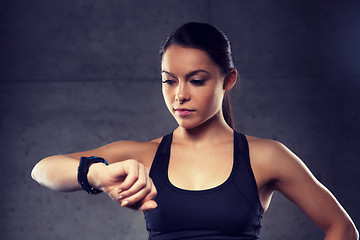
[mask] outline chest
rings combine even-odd
[[[182,189],[195,190],[203,190],[212,188],[222,184],[230,176],[233,165],[233,144],[222,144],[221,146],[197,149],[189,148],[179,145],[173,144],[171,148],[168,171],[168,177],[171,183],[177,187]]]
[[[231,184],[228,184],[219,188],[202,191],[190,191],[172,188],[171,186],[165,186],[158,194],[157,199],[158,207],[146,214],[147,223],[147,227],[150,232],[160,232],[165,235],[163,239],[173,239],[167,238],[166,234],[175,232],[181,235],[181,239],[191,238],[198,239],[204,239],[204,236],[215,236],[220,233],[228,235],[237,236],[239,240],[241,236],[251,236],[257,232],[261,225],[259,216],[242,194]],[[213,239],[225,239],[219,236]]]
[[[152,170],[152,175],[158,194],[155,200],[158,204],[157,208],[145,214],[147,222],[147,228],[151,239],[172,239],[176,233],[177,239],[191,238],[196,239],[228,239],[256,238],[260,229],[261,211],[257,199],[257,192],[251,174],[247,166],[248,158],[246,154],[238,151],[234,154],[233,146],[224,146],[220,149],[203,149],[199,152],[179,147],[173,144],[169,155],[163,154]]]

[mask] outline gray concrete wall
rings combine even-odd
[[[84,192],[59,193],[41,187],[30,178],[30,172],[35,163],[45,156],[94,148],[116,140],[127,139],[145,141],[162,136],[176,127],[176,123],[167,111],[161,93],[158,52],[160,44],[168,34],[181,24],[190,21],[201,21],[215,24],[224,31],[232,42],[237,66],[241,73],[241,80],[231,94],[237,129],[247,134],[281,141],[301,157],[317,177],[332,191],[352,217],[356,224],[360,226],[360,199],[358,173],[360,169],[359,127],[360,53],[360,1],[164,1],[126,1],[64,0],[63,1],[0,1],[0,151],[2,158],[0,162],[0,210],[0,239],[146,239],[146,232],[142,214],[121,208],[104,195],[88,196]],[[264,217],[262,239],[321,239],[322,233],[296,206],[279,194],[275,194],[272,205]]]

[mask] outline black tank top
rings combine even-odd
[[[193,239],[259,239],[263,209],[261,205],[255,180],[250,163],[248,145],[246,138],[244,135],[234,131],[234,153],[232,170],[230,175],[226,181],[220,185],[211,189],[201,190],[189,190],[181,189],[175,186],[169,181],[168,174],[169,161],[172,138],[172,133],[164,136],[158,148],[150,170],[150,175],[157,189],[158,194],[155,200],[158,204],[157,208],[149,212],[145,213],[146,225],[149,235],[149,239],[154,240]]]

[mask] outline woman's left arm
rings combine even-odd
[[[279,142],[271,141],[271,162],[273,163],[271,169],[275,180],[274,189],[280,192],[300,207],[326,234],[325,240],[357,240],[359,237],[358,232],[351,218],[328,189],[319,182],[301,160],[292,152]]]

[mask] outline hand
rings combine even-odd
[[[148,211],[157,207],[156,202],[152,200],[156,197],[156,189],[150,177],[147,169],[142,164],[135,160],[127,160],[120,162],[114,163],[107,166],[101,163],[91,165],[89,170],[88,179],[91,186],[102,190],[110,196],[115,201],[119,203],[122,207],[126,207],[143,211]]]

